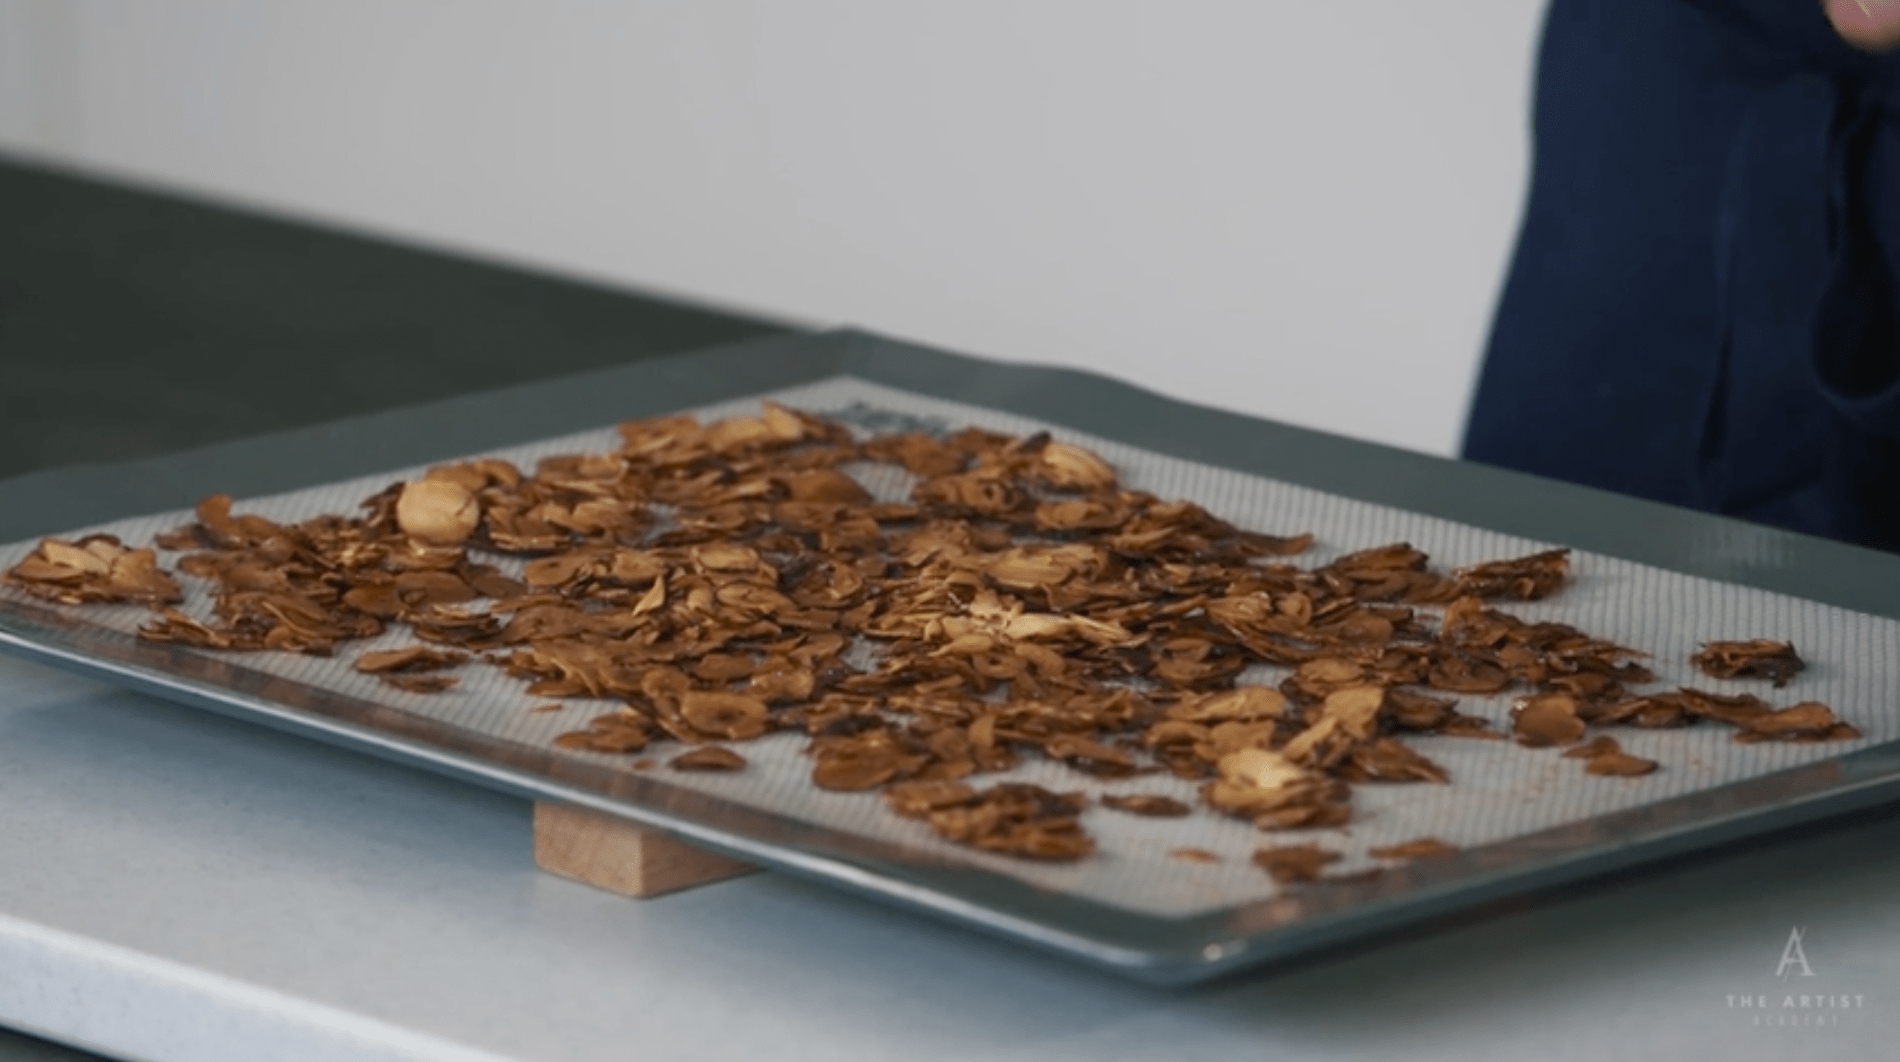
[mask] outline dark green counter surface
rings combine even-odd
[[[53,467],[137,458],[788,331],[780,324],[291,222],[64,173],[0,156],[0,479]]]

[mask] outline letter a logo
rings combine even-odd
[[[1791,968],[1799,967],[1800,976],[1809,977],[1815,976],[1806,959],[1802,943],[1802,928],[1793,926],[1775,975],[1785,980]]]

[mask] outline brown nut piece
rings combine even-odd
[[[1267,872],[1277,883],[1286,884],[1317,882],[1324,867],[1341,859],[1340,854],[1310,844],[1260,848],[1254,853],[1253,862]]]
[[[707,745],[689,750],[674,757],[668,761],[668,766],[673,770],[721,772],[742,770],[747,764],[746,758],[725,746]]]
[[[474,493],[454,480],[424,478],[404,485],[396,503],[395,513],[398,525],[404,533],[424,542],[437,545],[457,545],[467,540],[480,521],[480,507]]]
[[[1714,641],[1705,643],[1691,659],[1694,666],[1711,677],[1726,679],[1741,678],[1761,678],[1771,681],[1776,688],[1783,687],[1806,666],[1790,643],[1766,639],[1753,639],[1744,641]]]
[[[1577,703],[1574,698],[1560,694],[1551,694],[1528,699],[1515,706],[1512,713],[1513,729],[1519,743],[1528,747],[1546,747],[1572,744],[1582,737],[1587,727],[1577,714]]]

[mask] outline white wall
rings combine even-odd
[[[1286,0],[680,0],[107,2],[0,0],[0,147],[312,218],[812,322],[850,322],[972,353],[1092,368],[1191,400],[1434,452],[1451,453],[1521,203],[1536,0],[1356,5]]]

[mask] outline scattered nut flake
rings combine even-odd
[[[757,697],[745,694],[694,690],[689,690],[681,694],[678,709],[680,717],[700,734],[725,740],[747,740],[762,735],[767,729],[767,710],[764,702]]]
[[[1253,855],[1253,862],[1268,872],[1276,882],[1283,884],[1313,882],[1318,880],[1324,867],[1341,859],[1339,854],[1310,843],[1298,845],[1259,848]]]
[[[445,691],[458,683],[457,677],[429,674],[383,674],[378,677],[382,683],[405,692],[417,694],[431,694]]]
[[[1715,678],[1758,678],[1770,680],[1776,688],[1784,687],[1794,675],[1805,669],[1805,663],[1800,659],[1791,643],[1763,638],[1744,641],[1713,641],[1704,644],[1701,650],[1692,657],[1692,663],[1705,674]]]
[[[1455,854],[1457,849],[1453,846],[1434,837],[1426,837],[1388,846],[1370,848],[1369,854],[1375,858],[1394,860],[1406,860],[1438,857]]]
[[[1657,769],[1658,764],[1654,761],[1619,752],[1592,757],[1585,764],[1586,773],[1602,776],[1632,777],[1649,774]]]
[[[1565,758],[1589,759],[1606,754],[1620,752],[1620,745],[1615,739],[1607,735],[1600,735],[1588,741],[1573,745],[1560,754]]]
[[[1434,762],[1395,739],[1387,737],[1356,746],[1337,770],[1339,776],[1350,782],[1428,782],[1442,784],[1450,782],[1446,772]]]
[[[538,714],[550,713],[562,711],[567,706],[557,703],[549,703],[532,707],[527,710],[531,713]]]
[[[1578,758],[1586,760],[1584,767],[1585,773],[1601,776],[1633,777],[1653,773],[1659,765],[1654,761],[1624,753],[1616,739],[1606,735],[1600,735],[1590,741],[1567,749],[1562,755],[1568,758]]]
[[[1503,738],[1484,718],[1459,712],[1455,695],[1520,694],[1510,731],[1525,746],[1572,745],[1591,773],[1631,774],[1654,768],[1603,737],[1579,746],[1589,727],[1732,725],[1738,741],[1838,741],[1858,733],[1813,701],[1780,710],[1755,697],[1634,690],[1655,680],[1638,653],[1559,623],[1523,621],[1486,603],[1546,599],[1569,579],[1569,553],[1559,549],[1440,572],[1409,542],[1360,550],[1308,569],[1286,561],[1311,546],[1311,534],[1269,535],[1237,528],[1194,504],[1129,490],[1101,457],[1042,433],[1023,439],[978,429],[857,439],[844,427],[768,402],[759,414],[707,424],[679,415],[623,424],[617,451],[543,457],[530,472],[493,458],[442,465],[364,500],[361,512],[280,524],[208,496],[190,524],[156,537],[183,575],[210,584],[208,615],[181,612],[182,590],[151,549],[129,549],[110,536],[44,541],[4,581],[57,603],[140,603],[154,612],[139,637],[206,649],[331,654],[340,646],[406,627],[418,644],[359,655],[355,668],[412,693],[447,689],[456,679],[431,672],[476,661],[503,669],[552,712],[567,698],[607,699],[621,706],[553,739],[559,749],[631,757],[659,742],[688,747],[668,762],[679,770],[738,770],[746,760],[721,743],[802,731],[817,788],[882,793],[888,808],[961,845],[1034,859],[1075,860],[1095,849],[1080,821],[1089,797],[1015,782],[974,783],[1036,757],[1106,780],[1162,771],[1196,785],[1205,807],[1273,831],[1346,825],[1356,784],[1448,782],[1447,772],[1406,743],[1410,734]],[[1802,666],[1785,642],[1709,642],[1694,662],[1712,675],[1785,680]],[[1337,855],[1301,845],[1262,849],[1254,859],[1278,880],[1313,880]],[[899,466],[916,479],[908,501],[877,502],[854,474],[867,463]],[[1105,808],[1176,817],[1193,809],[1170,796],[1102,796]],[[1258,664],[1286,669],[1276,686],[1239,679]],[[1395,859],[1428,855],[1424,839],[1375,851]],[[1215,860],[1200,849],[1176,849],[1173,858]]]
[[[1564,694],[1547,694],[1522,701],[1514,707],[1512,713],[1513,729],[1519,743],[1528,747],[1546,747],[1571,744],[1580,739],[1586,730],[1585,723],[1578,717],[1576,699]]]
[[[1220,856],[1203,848],[1186,847],[1173,849],[1169,853],[1170,857],[1181,861],[1205,864],[1211,864],[1221,862]]]
[[[674,770],[689,771],[736,771],[746,767],[747,761],[738,753],[724,746],[707,745],[679,754],[668,761],[668,766]]]
[[[395,650],[364,653],[352,664],[356,671],[371,674],[407,673],[429,672],[459,665],[467,661],[470,655],[459,651],[434,649],[423,646],[412,646]]]
[[[1164,795],[1154,794],[1105,795],[1099,800],[1105,807],[1137,815],[1153,817],[1183,817],[1192,813],[1192,807],[1184,802]]]

